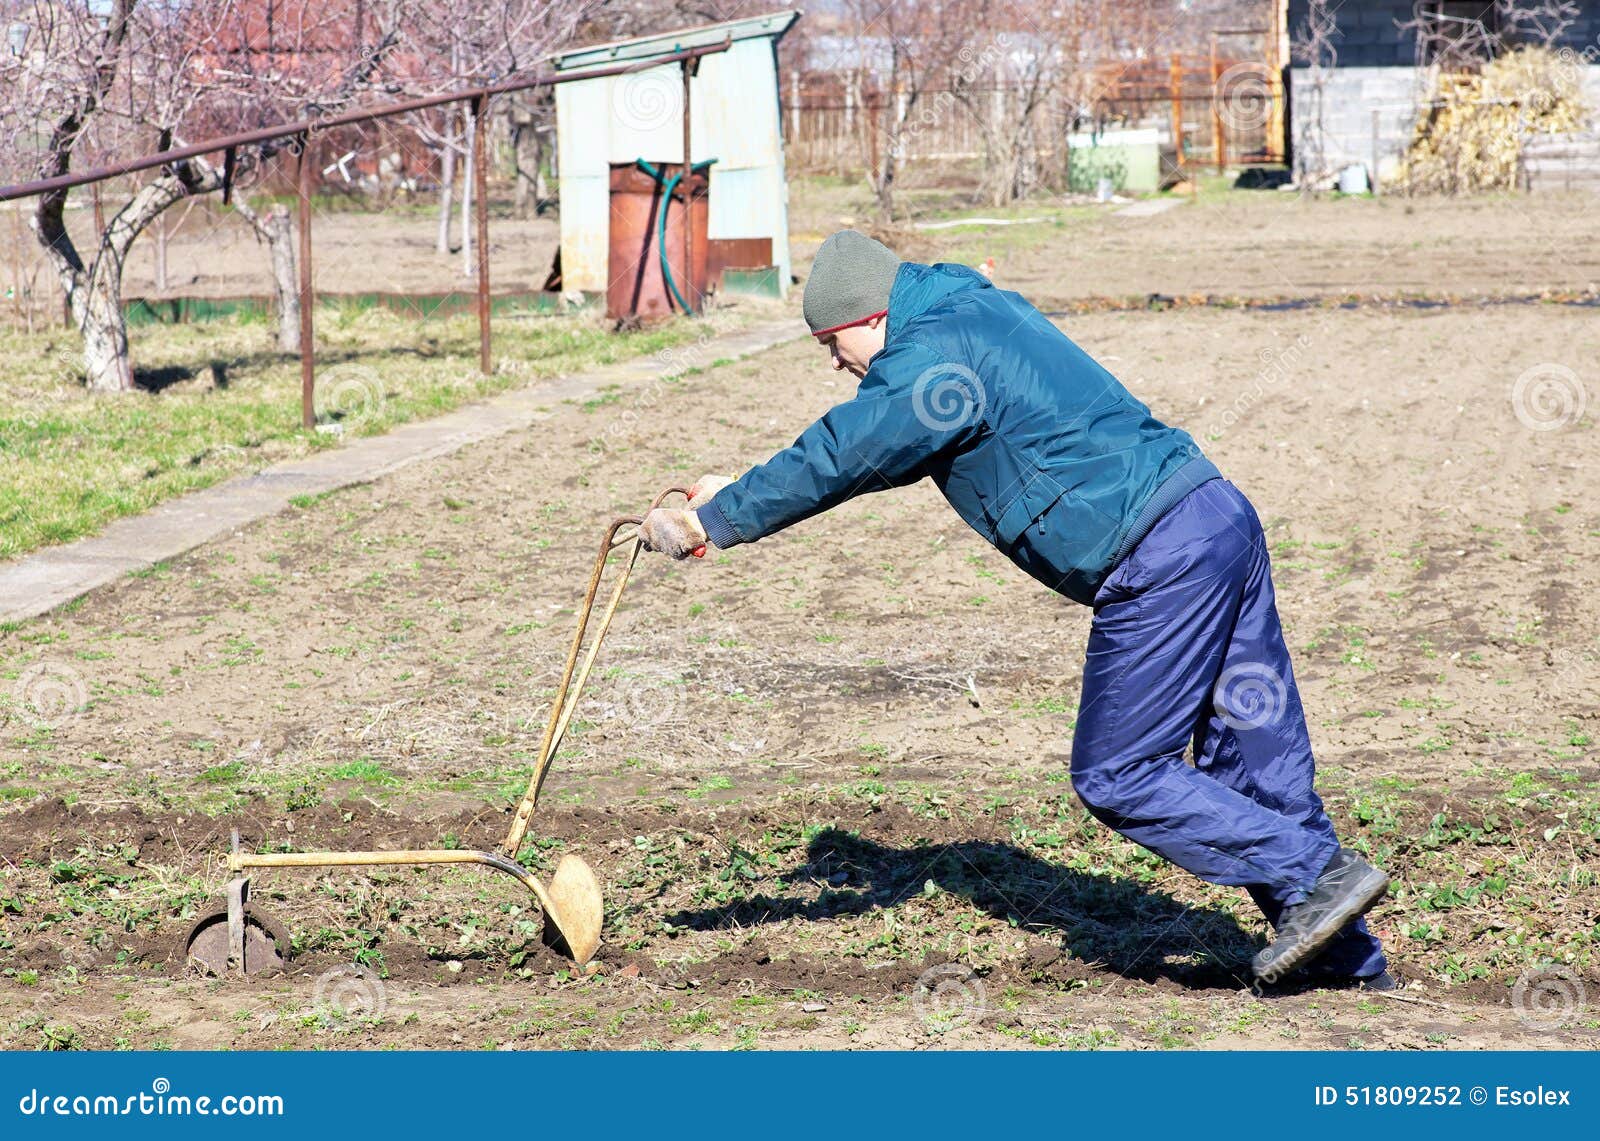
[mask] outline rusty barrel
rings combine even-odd
[[[709,181],[706,172],[695,173],[675,185],[669,207],[663,194],[664,188],[681,170],[681,164],[652,164],[661,174],[660,181],[635,164],[611,164],[609,190],[610,203],[607,316],[616,319],[636,317],[642,320],[662,319],[681,309],[663,277],[660,254],[662,208],[667,206],[666,244],[668,265],[679,295],[693,308],[699,310],[707,284]],[[693,275],[684,273],[684,226],[686,198],[692,225]]]

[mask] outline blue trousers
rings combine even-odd
[[[1074,788],[1092,814],[1122,835],[1210,882],[1245,887],[1274,926],[1283,907],[1301,901],[1338,849],[1335,830],[1314,787],[1314,759],[1275,603],[1268,551],[1259,520],[1247,498],[1227,481],[1215,479],[1195,489],[1163,516],[1099,589],[1095,601],[1071,764]],[[1379,941],[1357,920],[1313,964],[1320,973],[1373,976],[1387,967]],[[1194,765],[1183,758],[1192,741]]]

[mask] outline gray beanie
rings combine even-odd
[[[901,260],[884,244],[856,230],[843,230],[828,237],[817,251],[803,294],[803,314],[814,336],[854,323],[887,310],[891,291]]]

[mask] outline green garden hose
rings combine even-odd
[[[694,310],[685,300],[678,288],[670,270],[666,242],[667,214],[672,198],[672,192],[684,175],[681,171],[665,181],[658,230],[658,248],[662,274],[670,292],[684,312],[692,314]],[[636,165],[660,184],[664,181],[661,172],[641,157],[636,159]],[[691,174],[703,171],[719,160],[712,158],[692,165],[688,170]],[[692,225],[692,212],[686,214],[685,225]],[[686,270],[692,280],[693,266],[688,266]],[[689,197],[686,191],[686,210],[689,205]]]

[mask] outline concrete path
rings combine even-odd
[[[509,392],[436,418],[401,426],[384,435],[357,439],[337,449],[275,465],[255,474],[233,477],[213,487],[166,502],[145,513],[113,522],[100,535],[45,550],[0,566],[0,621],[15,621],[40,615],[126,574],[182,554],[214,538],[284,509],[292,497],[316,494],[371,481],[407,465],[456,451],[474,442],[528,426],[555,402],[592,395],[604,386],[638,384],[665,373],[749,356],[798,337],[805,330],[797,318],[764,322],[745,331],[675,348],[668,359],[642,357]]]
[[[1146,217],[1155,216],[1182,205],[1185,200],[1175,196],[1163,198],[1148,198],[1137,201],[1113,211],[1115,216],[1128,217]]]

